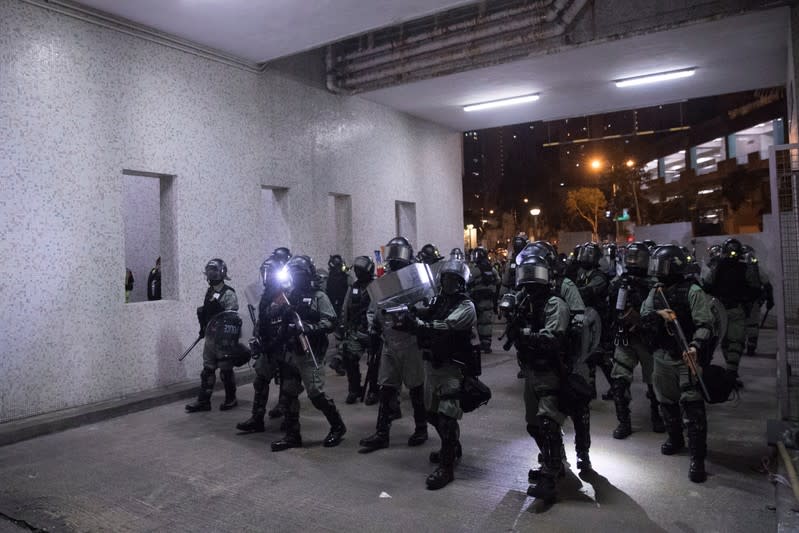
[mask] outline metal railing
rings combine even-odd
[[[774,232],[775,243],[778,248],[778,256],[773,283],[778,326],[777,335],[777,373],[778,399],[781,419],[799,421],[799,375],[793,377],[792,369],[799,371],[799,170],[799,144],[774,146],[770,148],[770,180],[772,215],[773,225],[765,230]]]

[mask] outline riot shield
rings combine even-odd
[[[206,345],[210,344],[217,354],[217,359],[221,361],[228,360],[235,366],[242,366],[250,360],[251,355],[249,349],[239,342],[243,322],[236,311],[224,311],[211,317],[206,328]]]
[[[380,309],[402,305],[412,306],[426,298],[430,300],[436,295],[436,289],[433,276],[429,266],[421,263],[414,263],[394,272],[390,272],[376,279],[369,284],[367,291],[371,299]]]

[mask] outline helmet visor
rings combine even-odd
[[[516,270],[516,286],[520,286],[526,284],[548,284],[550,280],[550,270],[544,264],[527,263],[518,266]]]

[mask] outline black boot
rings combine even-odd
[[[661,445],[661,453],[664,455],[672,455],[677,453],[685,447],[685,444],[680,416],[680,406],[676,404],[668,404],[660,403],[660,411],[668,436],[667,440]]]
[[[437,490],[442,488],[454,480],[454,471],[455,461],[459,444],[459,426],[457,420],[446,415],[438,414],[438,429],[442,439],[441,450],[439,458],[439,465],[434,472],[429,475],[426,480],[426,485],[429,490]]]
[[[374,451],[380,449],[389,447],[391,420],[391,402],[396,400],[396,391],[391,387],[382,387],[380,391],[380,401],[375,434],[360,440],[360,444],[364,449],[364,451]]]
[[[554,502],[557,496],[556,485],[556,477],[562,467],[561,451],[563,444],[559,425],[547,417],[540,417],[540,430],[542,467],[536,483],[529,486],[527,494],[548,503]]]
[[[254,391],[252,412],[251,417],[247,420],[237,424],[236,428],[240,431],[249,433],[252,432],[265,432],[264,420],[268,398],[269,385],[265,378],[257,375],[253,383]]]
[[[590,461],[589,452],[591,443],[590,430],[590,410],[588,404],[584,404],[575,408],[572,418],[575,434],[575,446],[577,458],[577,465],[578,470],[591,470],[592,466]]]
[[[292,448],[297,448],[302,447],[302,440],[300,432],[299,413],[299,400],[296,398],[290,398],[284,415],[284,419],[286,426],[286,432],[283,438],[271,443],[271,448],[273,452],[281,451]]]
[[[491,334],[487,336],[480,336],[480,341],[481,349],[483,353],[492,353],[491,342],[492,344],[492,339]]]
[[[619,423],[617,427],[613,432],[613,438],[621,440],[626,438],[632,434],[630,411],[629,385],[626,380],[619,378],[613,380],[611,384],[615,406],[616,416]]]
[[[211,411],[211,406],[210,399],[212,395],[216,378],[214,369],[204,367],[200,375],[201,381],[199,393],[196,401],[185,406],[186,412],[190,413],[204,411]]]
[[[335,371],[337,375],[342,376],[346,373],[344,365],[341,357],[337,355],[332,357],[328,365],[332,369]]]
[[[705,406],[704,401],[695,401],[683,403],[683,416],[684,422],[687,432],[690,455],[689,478],[692,482],[701,483],[706,480],[706,475],[704,461],[706,456],[707,446],[707,426]]]
[[[542,471],[544,470],[544,456],[542,451],[545,444],[542,438],[541,429],[539,425],[528,425],[527,428],[528,432],[535,441],[539,451],[537,459],[539,464],[536,468],[531,468],[528,472],[528,481],[530,484],[534,484],[540,479]],[[562,460],[565,459],[565,450],[563,447],[561,438],[561,464],[556,477],[561,478],[565,477],[566,470]]]
[[[653,433],[664,433],[666,430],[663,420],[660,414],[659,404],[654,391],[653,385],[649,383],[647,394],[650,404],[650,415]]]
[[[346,398],[345,403],[350,405],[356,403],[362,392],[360,367],[358,361],[350,358],[344,360],[344,366],[346,371],[348,383],[348,394]]]
[[[283,417],[285,413],[288,399],[283,393],[282,380],[281,382],[278,394],[278,402],[267,414],[270,419],[274,419]],[[286,428],[281,428],[284,430]]]
[[[330,430],[323,442],[323,447],[334,447],[340,444],[344,435],[347,430],[339,412],[336,407],[334,401],[321,394],[311,399],[312,404],[324,414],[330,426]]]
[[[220,369],[220,377],[223,383],[225,392],[225,400],[220,406],[220,410],[223,411],[229,410],[237,406],[235,375],[233,369]]]
[[[413,414],[415,425],[415,430],[408,440],[408,446],[419,446],[428,440],[427,421],[427,415],[424,404],[424,395],[423,384],[409,390],[409,393],[413,409]]]
[[[402,414],[400,402],[400,390],[396,389],[393,396],[389,401],[389,415],[392,422],[395,420],[401,419],[403,415]]]

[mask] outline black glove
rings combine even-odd
[[[198,335],[200,339],[204,338],[205,336],[205,328],[201,326],[201,328],[199,331]]]

